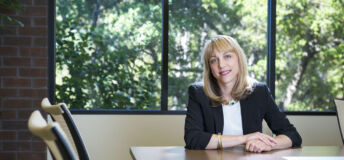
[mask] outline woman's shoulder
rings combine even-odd
[[[203,87],[203,83],[201,82],[196,82],[191,84],[190,84],[188,89],[189,95],[198,96],[196,97],[201,96],[201,97],[205,96],[205,93]]]
[[[256,81],[252,83],[251,84],[250,89],[251,89],[250,93],[246,96],[241,99],[246,100],[251,100],[256,101],[257,99],[261,99],[263,95],[263,97],[269,92],[266,83],[261,82],[257,81]]]
[[[199,89],[203,89],[203,83],[201,82],[196,82],[191,84],[190,83],[189,88]]]
[[[253,82],[252,86],[253,84],[253,87],[258,88],[263,88],[267,86],[266,83],[258,81],[254,81],[256,82]]]
[[[252,83],[253,93],[259,93],[266,92],[268,89],[267,85],[265,85],[267,84],[262,82],[256,81]]]
[[[204,93],[203,88],[203,83],[201,82],[197,82],[190,84],[188,88],[190,94],[190,92],[202,92],[203,91]]]

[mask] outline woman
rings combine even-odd
[[[280,112],[268,88],[265,84],[254,81],[248,77],[247,64],[245,54],[234,38],[227,36],[221,35],[213,38],[206,44],[203,55],[204,61],[204,77],[203,84],[194,84],[189,87],[189,100],[185,122],[185,133],[184,137],[187,149],[219,149],[244,144],[247,151],[256,152],[269,151],[275,149],[280,149],[299,146],[303,142],[295,127],[289,121],[284,113]],[[262,133],[262,122],[264,118],[265,120],[276,137],[272,137]]]

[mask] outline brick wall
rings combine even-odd
[[[11,16],[21,21],[26,26],[22,27],[8,23],[0,24],[6,28],[0,30],[0,160],[4,159],[9,160],[19,160],[23,159],[28,160],[32,159],[37,160],[46,160],[46,148],[43,142],[28,131],[27,126],[27,121],[29,116],[33,110],[39,109],[41,99],[47,96],[47,64],[48,60],[47,45],[47,0],[19,0],[21,9],[18,13],[1,10],[0,12]]]

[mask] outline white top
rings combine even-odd
[[[224,105],[222,106],[223,110],[224,125],[223,130],[223,135],[243,135],[242,121],[241,112],[241,108],[240,101],[239,101],[232,105]]]

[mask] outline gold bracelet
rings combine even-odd
[[[222,136],[219,132],[218,137],[218,149],[222,150]]]

